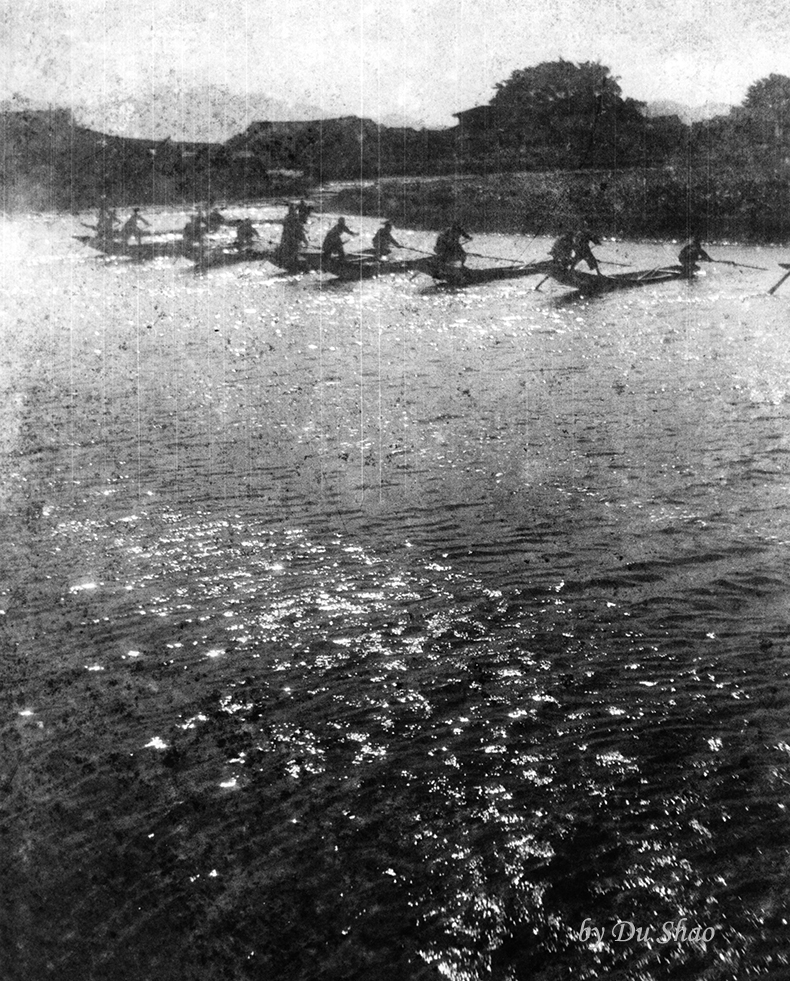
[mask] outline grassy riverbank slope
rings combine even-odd
[[[406,178],[343,189],[333,203],[333,207],[348,214],[380,215],[403,227],[438,228],[456,220],[476,232],[555,234],[584,223],[604,235],[634,238],[681,238],[696,231],[706,240],[734,240],[767,243],[790,241],[790,186],[778,177],[727,170],[716,174],[659,168],[650,170],[518,173],[465,176],[454,178]]]

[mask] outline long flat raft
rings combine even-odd
[[[659,284],[666,282],[689,279],[681,266],[673,265],[645,270],[609,275],[604,275],[576,270],[566,270],[551,266],[548,274],[559,283],[572,288],[586,295],[593,295],[627,289]]]

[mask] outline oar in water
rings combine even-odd
[[[724,264],[736,267],[751,269],[762,271],[769,271],[766,267],[762,267],[754,265],[750,265],[736,262],[731,260],[710,260],[714,263],[719,264]]]
[[[772,288],[768,292],[769,295],[773,295],[778,289],[790,276],[790,270],[788,270]]]

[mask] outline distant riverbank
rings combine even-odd
[[[436,229],[456,220],[472,231],[552,235],[583,224],[603,235],[641,239],[679,239],[697,231],[705,241],[736,241],[778,244],[790,240],[790,187],[780,177],[752,175],[732,171],[691,174],[664,168],[649,170],[522,173],[465,176],[454,178],[401,178],[343,188],[333,198],[333,208],[345,213],[386,217],[402,227]]]

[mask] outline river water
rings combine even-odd
[[[790,520],[790,286],[769,297],[781,252],[710,246],[715,257],[768,267],[768,273],[716,264],[694,284],[670,283],[587,300],[531,278],[453,291],[401,275],[359,284],[278,275],[267,265],[238,266],[196,279],[185,262],[104,263],[71,239],[76,221],[51,217],[3,226],[0,491],[3,507],[2,645],[3,975],[4,980],[409,979],[783,979],[788,976],[790,747],[788,599]],[[672,247],[606,242],[598,255],[642,269],[674,260]],[[475,239],[480,253],[543,257],[548,242],[491,235]],[[399,240],[427,249],[430,235],[398,231]]]

